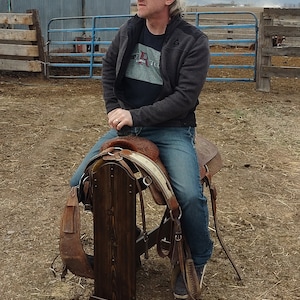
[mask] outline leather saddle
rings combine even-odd
[[[172,193],[170,193],[171,187],[159,181],[165,182],[169,180],[160,180],[161,176],[167,176],[167,173],[159,157],[159,151],[156,145],[144,138],[132,136],[118,137],[106,142],[102,147],[99,154],[91,160],[87,167],[79,187],[72,188],[70,193],[62,216],[60,230],[60,255],[65,267],[65,272],[61,275],[65,275],[68,269],[76,275],[89,278],[95,278],[93,267],[88,259],[88,257],[84,251],[80,238],[80,213],[78,203],[82,201],[85,205],[89,206],[92,202],[88,175],[94,162],[100,158],[109,160],[112,153],[117,150],[124,149],[122,156],[128,159],[142,166],[142,170],[149,169],[155,179],[153,184],[148,185],[154,199],[157,204],[162,205],[168,204],[173,205],[172,199],[174,198]],[[202,183],[208,184],[211,192],[215,225],[216,231],[221,244],[237,273],[239,278],[241,277],[218,233],[216,218],[216,204],[215,206],[216,195],[215,190],[210,183],[211,176],[217,173],[222,167],[222,159],[216,146],[202,136],[198,136],[196,140],[196,147],[200,169],[200,176]]]
[[[144,138],[133,136],[128,136],[124,137],[117,137],[108,141],[102,145],[102,151],[110,147],[118,147],[131,150],[137,152],[141,153],[145,155],[151,159],[161,167],[162,164],[159,158],[159,151],[156,145],[150,141]],[[202,169],[208,170],[212,176],[217,173],[222,167],[222,160],[217,147],[212,143],[200,135],[197,135],[196,140],[196,148],[200,169],[204,173],[201,173],[201,180],[205,175],[206,171]]]

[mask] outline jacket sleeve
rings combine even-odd
[[[134,126],[148,126],[161,124],[169,121],[173,119],[183,120],[194,111],[199,102],[198,98],[206,79],[210,61],[210,56],[207,36],[201,33],[196,39],[187,36],[176,49],[166,49],[166,54],[162,57],[161,68],[164,84],[163,90],[167,92],[159,100],[150,105],[136,109],[130,110],[133,120]],[[175,54],[175,59],[171,57],[171,51]]]
[[[108,49],[106,54],[104,58],[103,57],[102,78],[103,94],[107,113],[115,109],[120,107],[118,100],[114,92],[114,88],[116,77],[116,68],[118,56],[120,39],[120,30],[116,35]]]

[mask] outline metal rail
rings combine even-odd
[[[108,47],[119,28],[131,15],[104,15],[102,16],[76,17],[55,18],[50,20],[47,29],[47,37],[46,74],[47,78],[60,78],[101,79],[102,58],[105,54]],[[247,72],[248,77],[208,77],[206,81],[221,81],[225,82],[238,81],[242,81],[251,82],[256,80],[256,54],[258,34],[258,21],[255,15],[250,12],[193,12],[186,13],[184,17],[191,23],[208,35],[209,41],[211,47],[218,46],[218,51],[211,51],[212,60],[215,56],[224,58],[220,64],[211,64],[210,70],[214,70],[214,75],[217,69],[236,69],[243,70],[243,74]],[[253,62],[249,64],[238,65],[226,64],[226,58],[231,57],[242,57],[253,57]],[[235,47],[247,47],[253,43],[255,50],[243,52],[239,52],[231,51]],[[233,16],[231,22],[228,22],[228,16]],[[74,24],[81,24],[77,28]],[[83,23],[87,27],[81,27]],[[241,23],[244,19],[245,23]],[[228,48],[232,49],[228,52]]]
[[[187,13],[187,18],[194,20],[194,25],[207,34],[209,41],[211,47],[216,45],[220,46],[217,52],[211,51],[212,60],[215,57],[221,57],[223,59],[221,64],[211,64],[209,69],[231,69],[246,70],[242,74],[247,73],[248,77],[243,76],[239,77],[210,77],[210,71],[206,81],[230,82],[241,81],[248,82],[252,82],[256,80],[256,60],[257,52],[258,30],[258,20],[255,14],[248,12],[240,11],[242,12],[197,12]],[[252,64],[224,64],[227,57],[253,57]],[[242,52],[228,52],[227,50],[235,47],[247,47],[250,51]],[[250,50],[252,44],[253,45],[254,50]],[[218,38],[219,35],[223,38]],[[223,36],[227,37],[225,40]],[[248,69],[251,72],[247,72]]]
[[[102,58],[105,54],[107,48],[110,44],[115,34],[119,29],[120,25],[132,15],[105,15],[103,16],[92,16],[56,18],[51,19],[47,27],[47,50],[46,73],[47,78],[72,78],[87,79],[92,78],[97,79],[101,79]],[[87,27],[73,27],[74,23],[78,23],[78,20],[83,20]],[[113,26],[110,24],[114,23],[118,24]],[[74,72],[69,71],[73,68]],[[103,41],[103,36],[105,37]]]

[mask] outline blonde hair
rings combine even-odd
[[[174,16],[183,14],[183,13],[185,10],[185,4],[184,0],[174,0],[174,2],[170,5],[169,10],[170,8],[170,16],[172,17]]]

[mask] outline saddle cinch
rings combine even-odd
[[[115,293],[112,286],[109,291],[104,291],[111,282],[121,282],[124,286],[124,277],[129,281],[135,281],[136,267],[139,261],[139,256],[144,253],[147,259],[149,248],[156,244],[159,256],[169,256],[174,261],[182,256],[177,251],[184,251],[182,244],[178,245],[178,250],[174,251],[178,235],[181,231],[180,222],[181,210],[168,179],[167,173],[159,157],[159,150],[153,143],[141,137],[125,136],[110,140],[103,145],[99,154],[90,161],[81,180],[79,187],[72,188],[62,215],[60,231],[60,255],[64,265],[63,277],[69,269],[74,275],[95,279],[95,295],[90,299],[105,299],[95,296]],[[216,146],[206,139],[198,135],[196,141],[196,146],[200,168],[200,174],[201,182],[209,188],[216,235],[224,251],[231,263],[239,279],[241,280],[241,274],[234,262],[220,234],[216,212],[216,190],[211,181],[212,176],[222,168],[222,159]],[[86,209],[93,211],[94,221],[94,259],[85,253],[80,238],[80,219],[79,202],[83,202]],[[154,201],[159,205],[166,205],[166,212],[159,227],[149,233],[146,228],[142,190],[146,188],[150,189]],[[143,229],[136,233],[135,214],[136,214],[134,201],[137,193],[141,201],[141,208],[143,224]],[[132,251],[137,259],[122,270],[121,264],[118,260],[127,260],[130,255],[127,251]],[[129,300],[128,293],[134,297],[135,290],[131,282],[127,282],[130,290],[126,294]],[[101,264],[107,264],[107,259],[110,260],[108,270],[102,270]],[[124,233],[119,226],[129,229],[132,234]],[[171,238],[175,231],[177,235],[175,240]],[[116,193],[117,202],[113,197],[112,193]],[[110,178],[106,183],[104,178]],[[120,284],[116,289],[120,290]],[[124,297],[124,294],[117,299]]]

